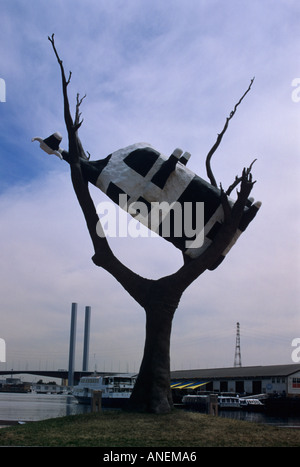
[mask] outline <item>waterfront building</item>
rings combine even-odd
[[[257,394],[276,395],[274,394],[284,395],[291,397],[300,397],[300,364],[289,364],[285,365],[255,366],[203,369],[181,370],[171,372],[172,388],[181,389],[191,392],[191,390],[200,391],[227,392],[252,395]]]

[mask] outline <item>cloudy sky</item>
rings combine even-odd
[[[84,147],[95,160],[104,157],[113,151],[139,141],[146,141],[168,156],[176,146],[192,153],[189,168],[205,179],[205,158],[233,107],[255,76],[254,86],[239,108],[212,162],[215,177],[226,188],[255,157],[253,174],[256,181],[252,196],[263,203],[259,214],[217,270],[205,273],[185,292],[174,319],[171,350],[171,369],[179,369],[233,366],[236,324],[240,321],[242,362],[243,366],[291,363],[292,340],[300,335],[299,301],[299,168],[300,88],[300,66],[299,39],[300,8],[298,0],[131,0],[41,1],[1,0],[0,35],[0,76],[6,83],[6,102],[0,102],[0,214],[1,218],[0,335],[7,344],[7,363],[0,363],[0,369],[55,369],[68,367],[71,302],[78,303],[76,369],[81,369],[85,305],[92,307],[89,369],[113,371],[138,371],[143,351],[145,318],[144,312],[109,274],[93,265],[91,258],[93,251],[83,218],[71,186],[68,166],[56,157],[46,155],[30,138],[37,136],[45,137],[59,130],[66,141],[59,68],[47,37],[55,32],[56,44],[67,72],[71,69],[70,100],[74,104],[77,92],[87,95],[82,106],[84,122],[79,134]],[[181,253],[162,238],[144,238],[111,238],[110,244],[120,259],[138,273],[156,279],[181,267]],[[92,187],[91,191],[96,204],[107,201],[104,194]]]

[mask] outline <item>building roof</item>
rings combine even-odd
[[[245,378],[268,377],[286,377],[296,372],[300,371],[300,364],[289,364],[285,365],[256,366],[240,367],[217,368],[207,369],[179,370],[171,372],[171,381],[182,380],[206,380],[234,378]]]

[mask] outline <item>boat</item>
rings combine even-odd
[[[11,393],[27,393],[31,392],[31,384],[27,382],[22,382],[21,379],[17,378],[6,378],[6,381],[0,383],[0,392]]]
[[[232,410],[236,409],[240,409],[240,398],[235,396],[227,396],[223,395],[225,396],[218,396],[218,405],[219,409],[228,409]]]
[[[207,410],[207,406],[209,402],[209,395],[193,395],[187,394],[182,397],[182,402],[183,406],[187,409],[195,410],[200,412],[204,412]]]
[[[228,394],[214,395],[216,398],[217,396],[219,410],[242,410],[254,412],[260,412],[265,410],[265,405],[259,398],[255,397],[239,397],[238,395]],[[182,403],[185,408],[194,410],[202,412],[207,410],[207,406],[210,402],[211,394],[201,394],[193,395],[189,394],[182,397]]]
[[[247,411],[256,412],[260,412],[264,410],[265,409],[265,405],[258,399],[254,398],[240,398],[240,408]]]
[[[101,401],[102,407],[111,408],[121,408],[125,406],[129,399],[133,390],[137,376],[136,374],[120,374],[108,375],[104,376],[95,374],[90,376],[85,376],[81,378],[78,385],[74,387],[72,393],[79,403],[84,404],[91,404],[94,391],[102,391]]]
[[[188,395],[183,396],[182,401],[183,405],[188,408],[191,408],[198,411],[203,411],[205,407],[209,404],[211,395],[207,394],[202,394],[192,395],[188,394]],[[231,395],[214,395],[217,397],[218,405],[218,409],[240,409],[239,397]]]

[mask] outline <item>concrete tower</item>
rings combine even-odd
[[[88,371],[89,350],[90,332],[90,323],[91,307],[86,305],[85,310],[85,320],[84,335],[84,339],[83,358],[82,371]]]
[[[69,358],[68,379],[68,385],[73,387],[74,383],[74,376],[75,354],[76,333],[77,313],[77,303],[72,303],[71,316],[70,340],[69,351]]]
[[[240,337],[240,323],[238,322],[237,321],[236,338],[235,356],[234,358],[234,367],[241,367],[242,365],[241,360],[241,356]]]

